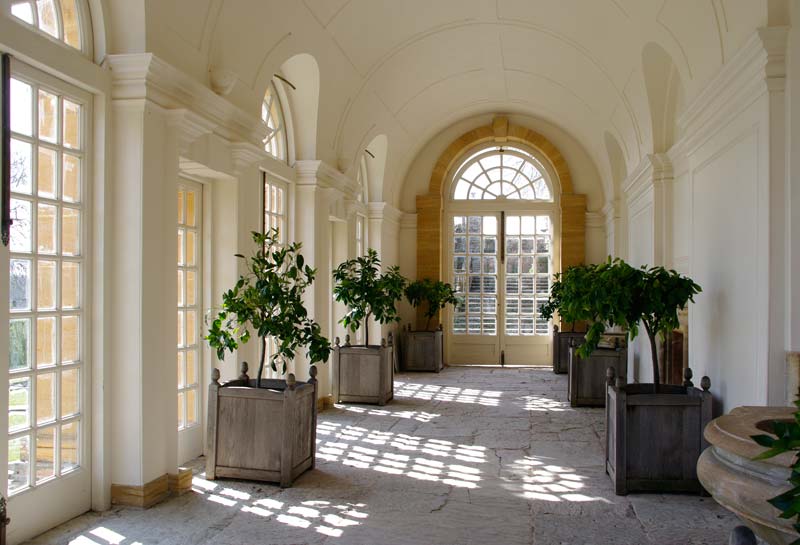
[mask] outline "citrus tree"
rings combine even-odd
[[[257,377],[257,386],[261,387],[261,380],[265,363],[268,338],[275,340],[276,351],[270,356],[270,367],[277,372],[279,366],[284,374],[299,347],[306,347],[309,363],[323,362],[328,359],[331,348],[328,339],[323,336],[319,324],[309,317],[303,302],[303,293],[313,282],[316,271],[305,264],[300,243],[281,245],[277,228],[265,233],[252,232],[252,238],[257,247],[256,251],[249,259],[240,253],[235,256],[245,261],[246,273],[240,277],[234,287],[223,294],[222,309],[210,323],[206,339],[211,347],[215,349],[219,359],[223,359],[226,350],[233,352],[254,334],[261,342],[260,362]]]
[[[397,266],[389,267],[385,273],[381,273],[381,263],[376,251],[370,248],[367,254],[341,263],[332,274],[335,284],[333,291],[335,299],[348,307],[348,311],[340,321],[345,328],[354,332],[358,330],[362,323],[367,323],[371,317],[382,324],[399,321],[395,303],[402,298],[407,281],[400,273]],[[369,346],[369,333],[366,327],[365,345]]]
[[[448,305],[456,305],[459,301],[456,295],[455,289],[450,284],[425,278],[425,279],[412,282],[405,289],[405,295],[410,304],[415,308],[425,305],[424,315],[426,319],[425,331],[429,330],[431,320],[436,316],[439,311],[443,309]]]

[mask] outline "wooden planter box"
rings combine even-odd
[[[341,346],[337,337],[333,351],[333,382],[332,386],[334,402],[351,402],[384,405],[393,398],[394,363],[393,356],[393,348],[390,335],[388,346],[385,341],[379,346],[351,346],[347,339],[345,345]]]
[[[576,346],[570,346],[568,352],[569,358],[568,398],[572,407],[584,406],[595,407],[603,407],[606,403],[606,392],[607,370],[611,366],[615,372],[615,376],[626,377],[627,373],[627,349],[597,348],[589,357],[585,359],[578,356]]]
[[[262,379],[262,388],[256,388],[256,379],[248,379],[245,363],[239,379],[219,384],[219,370],[214,369],[208,395],[208,430],[206,456],[206,474],[208,479],[229,478],[276,482],[282,487],[289,487],[296,478],[315,464],[317,410],[316,406],[317,392],[316,368],[311,366],[311,379],[307,382],[297,382],[291,373],[286,380]]]
[[[581,332],[572,332],[560,331],[558,326],[554,324],[553,329],[552,362],[553,372],[557,374],[563,374],[568,373],[569,367],[569,350],[571,340],[574,340],[575,344],[578,345],[583,342],[585,333]]]
[[[683,386],[661,385],[658,395],[653,392],[653,384],[625,384],[624,380],[615,381],[613,373],[609,370],[606,407],[606,471],[613,481],[616,494],[624,495],[630,492],[687,492],[698,493],[704,491],[697,477],[696,466],[701,453],[708,446],[702,432],[712,417],[712,396],[709,391],[710,381],[704,376],[701,389],[695,388],[687,378]]]
[[[410,325],[408,331],[404,330],[401,338],[400,355],[400,367],[402,371],[423,371],[439,373],[443,368],[443,332],[441,328],[436,331],[410,331]]]

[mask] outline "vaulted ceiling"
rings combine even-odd
[[[654,111],[653,89],[669,78],[663,74],[648,75],[642,64],[646,45],[669,63],[650,72],[671,69],[675,71],[677,109],[690,102],[751,35],[771,18],[780,17],[786,1],[766,0],[224,0],[145,0],[146,48],[207,83],[210,69],[234,72],[237,82],[227,98],[257,115],[266,84],[288,59],[299,53],[312,54],[319,68],[320,91],[316,141],[316,155],[346,171],[353,172],[360,152],[376,135],[386,135],[389,145],[383,199],[398,202],[401,184],[411,162],[430,138],[459,119],[481,113],[520,113],[560,126],[583,146],[598,167],[607,198],[612,198],[615,167],[611,167],[610,147],[630,168],[659,146],[662,137],[653,138]],[[123,52],[136,47],[130,29],[113,29],[112,52]]]

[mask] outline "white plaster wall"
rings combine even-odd
[[[627,205],[628,219],[628,251],[627,260],[631,266],[638,267],[644,265],[650,266],[654,265],[654,254],[653,195],[651,187],[640,192],[637,198]],[[653,382],[651,351],[649,341],[644,329],[640,328],[639,336],[630,343],[628,353],[628,381],[645,382]]]

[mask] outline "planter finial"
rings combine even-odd
[[[315,365],[311,365],[309,371],[310,377],[309,383],[316,383],[317,381],[316,376],[317,378],[318,371],[317,367]]]
[[[703,376],[701,380],[701,388],[706,392],[710,390],[711,382],[709,377],[707,376]]]
[[[439,331],[443,331],[443,324],[439,323],[438,328]]]
[[[388,334],[388,346],[392,346],[393,344],[393,334],[394,333],[390,332]]]
[[[286,380],[288,388],[291,390],[294,390],[296,386],[296,378],[294,374],[293,373],[289,373]]]
[[[610,386],[615,383],[615,377],[616,373],[614,367],[608,367],[606,373],[607,381],[607,385]]]
[[[684,379],[683,386],[688,388],[689,387],[693,387],[694,385],[692,381],[691,380],[693,376],[693,371],[688,366],[684,371]]]
[[[381,340],[381,347],[385,347],[387,346],[386,344],[386,340],[387,339],[383,338]]]
[[[248,363],[245,361],[241,363],[240,370],[240,374],[238,378],[240,380],[249,380],[249,377],[247,373],[249,368]]]
[[[615,386],[618,388],[623,388],[627,385],[625,376],[618,376],[615,381]]]
[[[334,344],[337,349],[340,345],[340,339],[337,335],[335,338]]]
[[[345,336],[345,342],[344,346],[347,347],[351,346],[350,337],[349,333],[348,335],[347,333]]]
[[[219,386],[220,372],[218,368],[214,368],[212,371],[212,376],[211,374],[212,382],[213,384]]]
[[[559,330],[559,326],[556,324],[553,325],[553,330],[554,334],[558,334]]]

